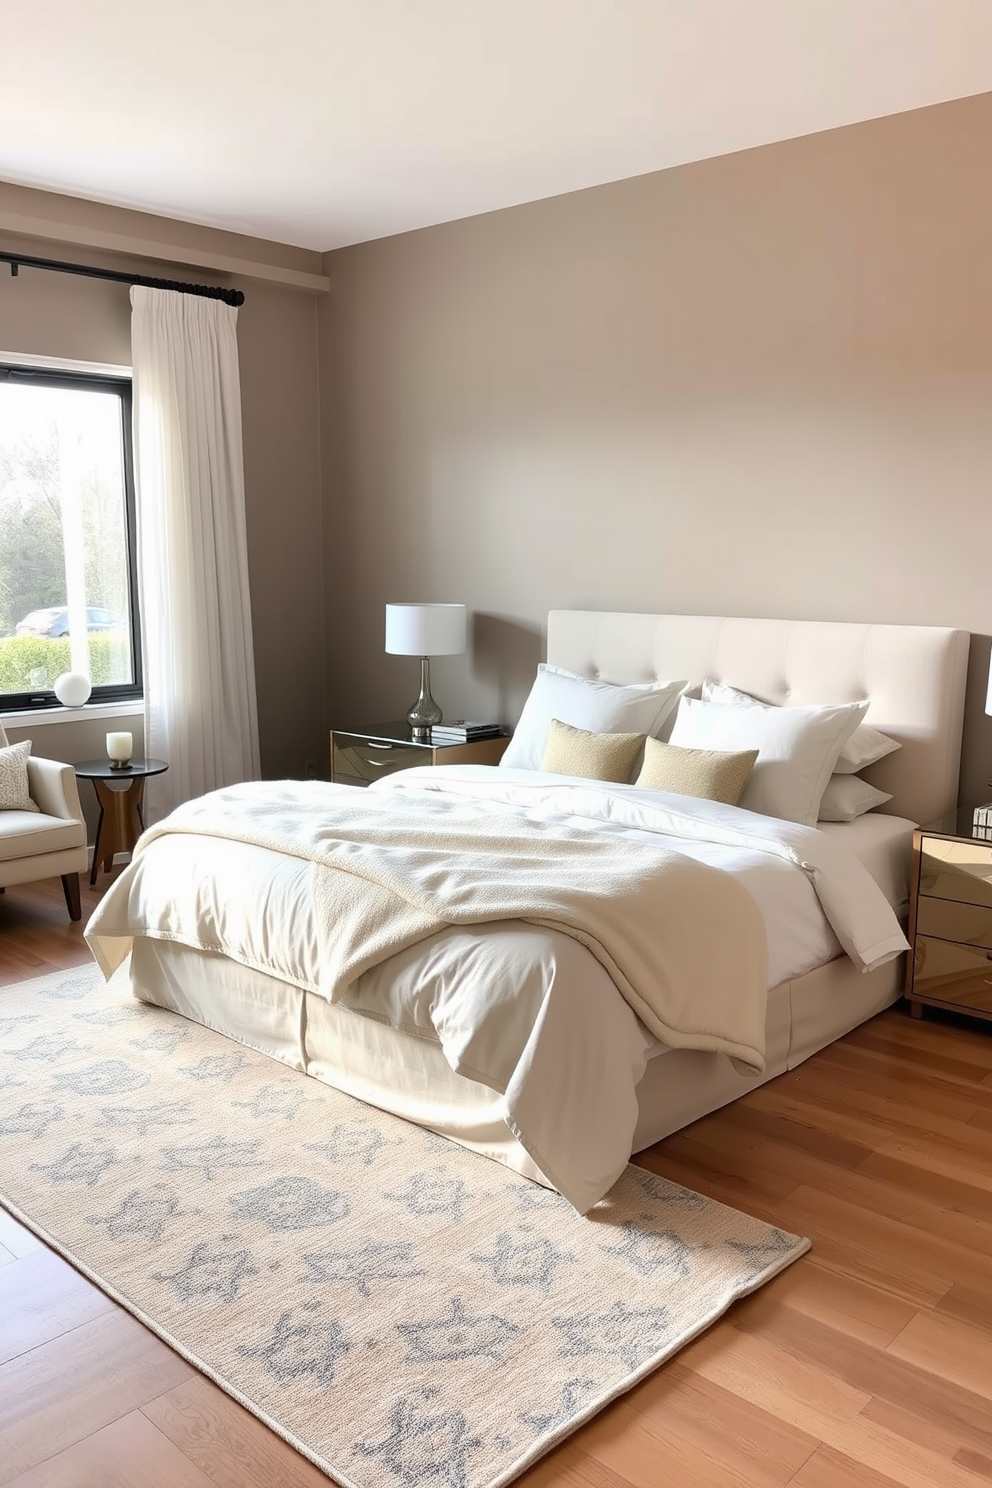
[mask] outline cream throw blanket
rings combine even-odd
[[[285,781],[231,786],[187,803],[141,837],[134,857],[139,860],[165,833],[180,832],[229,838],[310,860],[314,913],[321,942],[321,993],[333,1002],[349,1003],[349,990],[365,970],[447,927],[519,919],[565,932],[588,947],[648,1029],[666,1044],[725,1053],[743,1073],[763,1071],[768,958],[763,918],[752,896],[729,874],[630,835],[622,828],[549,821],[523,807],[485,801],[441,799],[427,793],[401,798],[338,786]],[[99,909],[87,929],[87,939],[107,976],[125,958],[129,942],[101,937]]]

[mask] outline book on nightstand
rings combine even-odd
[[[992,840],[992,804],[975,807],[973,815],[973,835],[984,840]]]
[[[479,739],[500,736],[502,732],[501,726],[497,723],[473,720],[452,720],[432,727],[431,733],[432,741],[441,743],[468,742]]]

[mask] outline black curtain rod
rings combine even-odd
[[[222,301],[234,307],[242,306],[246,298],[242,290],[198,285],[95,267],[0,251],[0,261],[10,264],[12,277],[17,275],[19,267],[23,266],[101,279],[116,282],[178,292]]]

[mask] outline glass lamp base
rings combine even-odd
[[[442,721],[442,710],[432,697],[430,689],[429,658],[423,657],[421,661],[421,680],[419,697],[406,715],[414,738],[424,738],[429,737],[432,727]]]

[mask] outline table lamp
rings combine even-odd
[[[445,603],[396,603],[386,605],[385,634],[385,651],[391,654],[419,656],[421,660],[420,696],[406,715],[415,739],[429,737],[432,726],[442,721],[442,711],[431,695],[429,661],[431,656],[460,654],[467,648],[467,610],[465,604]]]

